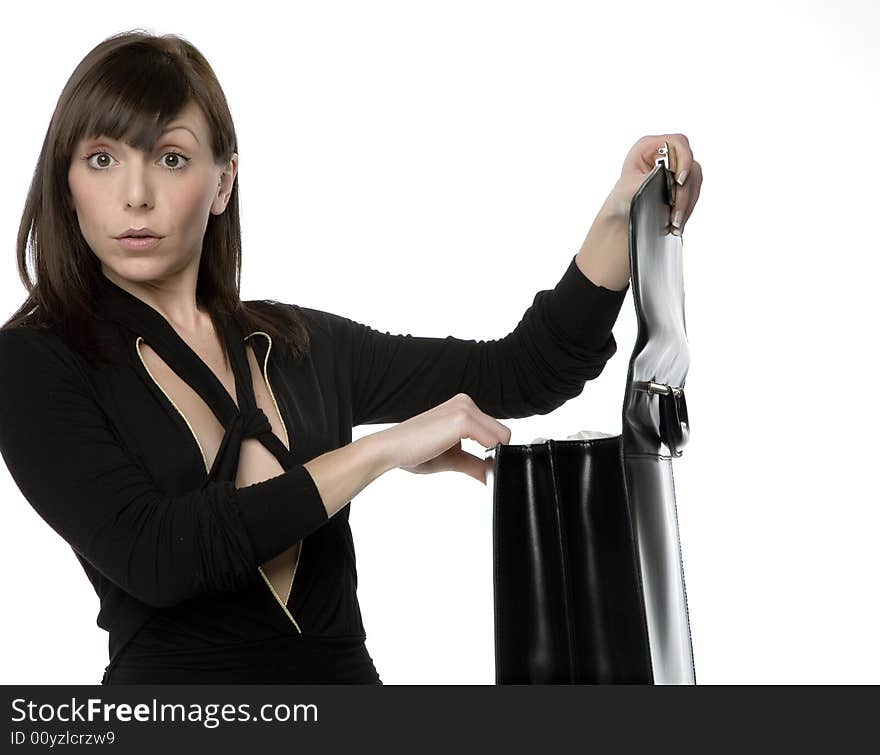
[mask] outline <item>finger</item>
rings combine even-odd
[[[487,449],[492,448],[499,442],[505,444],[509,443],[511,436],[511,430],[494,418],[484,413],[474,404],[467,413],[467,425],[464,429],[465,434],[461,436],[475,440]]]
[[[485,415],[480,421],[486,430],[486,436],[489,440],[488,444],[487,442],[479,441],[485,448],[487,452],[499,444],[510,444],[511,430],[493,418]]]
[[[466,452],[463,454],[469,458],[462,460],[462,464],[461,471],[479,481],[485,484],[486,478],[486,465],[484,460]]]
[[[493,448],[498,442],[506,444],[510,442],[511,430],[493,417],[484,413],[468,394],[460,393],[453,397],[450,401],[456,401],[459,408],[463,408],[465,421],[469,424],[473,422],[477,423],[473,429],[480,435],[467,435],[461,436],[470,438],[479,442],[487,448]],[[487,439],[492,439],[487,443]]]
[[[683,186],[688,175],[692,169],[693,159],[693,154],[687,138],[684,134],[678,133],[664,135],[663,139],[669,144],[669,168],[675,177],[676,182],[679,186]]]
[[[685,185],[685,180],[693,169],[693,155],[687,137],[683,134],[678,133],[665,135],[669,149],[669,169],[677,178],[672,184],[670,204],[670,220],[666,230],[676,235],[680,234],[693,207],[692,193],[689,185]]]
[[[681,235],[689,218],[692,213],[700,193],[702,182],[702,170],[700,165],[697,161],[693,161],[692,166],[692,173],[687,185],[686,199],[680,205],[675,208],[675,212],[682,212],[682,217],[680,226],[672,231],[676,235]]]
[[[450,460],[449,470],[463,473],[476,479],[481,482],[485,482],[486,471],[486,462],[482,459],[461,449],[457,449],[450,453],[449,462]]]
[[[674,235],[679,235],[686,220],[686,213],[688,205],[690,192],[690,186],[686,187],[681,187],[673,181],[673,197],[674,197],[670,211],[669,225],[667,230]]]

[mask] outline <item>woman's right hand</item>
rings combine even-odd
[[[469,475],[486,485],[487,473],[493,463],[492,459],[481,459],[462,450],[460,441],[464,438],[473,439],[488,449],[500,442],[508,445],[511,435],[510,429],[492,417],[482,412],[467,394],[459,393],[440,405],[413,417],[383,432],[384,440],[390,444],[388,451],[395,466],[413,473],[426,474],[444,471],[458,471]]]

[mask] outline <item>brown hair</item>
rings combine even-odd
[[[212,151],[218,165],[226,164],[237,151],[237,138],[226,98],[210,64],[191,43],[176,35],[157,36],[139,29],[112,35],[93,48],[73,71],[57,101],[28,191],[16,245],[19,276],[29,293],[25,302],[0,329],[25,326],[54,329],[91,361],[103,358],[100,342],[94,338],[94,305],[97,300],[101,265],[80,231],[67,180],[72,151],[81,138],[102,135],[118,140],[124,137],[134,147],[151,152],[162,131],[191,100],[200,106],[211,129]],[[224,212],[209,216],[203,243],[196,294],[217,328],[220,316],[234,315],[248,331],[263,330],[296,357],[308,350],[309,338],[305,314],[294,306],[271,300],[243,303],[240,298],[241,237],[237,176]],[[31,282],[26,262],[29,241],[35,279]],[[224,338],[219,339],[226,357]]]

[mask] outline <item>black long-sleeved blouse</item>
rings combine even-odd
[[[0,452],[24,498],[72,548],[101,601],[96,623],[109,633],[109,660],[102,682],[127,681],[301,682],[379,680],[363,644],[366,637],[358,603],[356,562],[347,506],[330,518],[304,462],[351,442],[353,425],[401,422],[464,391],[485,413],[499,419],[545,414],[582,392],[585,382],[598,376],[618,347],[611,332],[626,293],[597,286],[572,261],[554,289],[539,291],[514,330],[501,339],[488,341],[391,335],[333,313],[292,305],[311,322],[311,349],[299,359],[273,348],[267,333],[246,333],[234,317],[224,321],[223,332],[235,376],[238,406],[217,378],[158,311],[105,278],[100,302],[101,336],[120,345],[118,360],[95,367],[50,330],[17,328],[0,331]],[[210,471],[187,421],[153,379],[139,356],[138,339],[145,340],[206,402],[227,431]],[[243,437],[257,437],[278,459],[284,474],[244,488],[233,486]],[[244,346],[250,339],[289,436],[290,452],[274,434],[264,413],[256,405]],[[289,601],[283,604],[259,566],[303,540]]]

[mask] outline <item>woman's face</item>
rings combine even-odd
[[[197,272],[204,235],[210,213],[219,214],[225,209],[237,171],[238,157],[234,155],[227,166],[216,166],[212,155],[208,125],[199,106],[190,102],[157,142],[153,154],[147,154],[124,143],[103,137],[79,140],[68,173],[68,183],[82,235],[102,264],[103,273],[112,280],[124,279],[134,282],[165,281],[181,275],[187,270]],[[161,238],[152,248],[135,250],[126,248],[117,238],[131,228],[139,229],[146,226]]]

